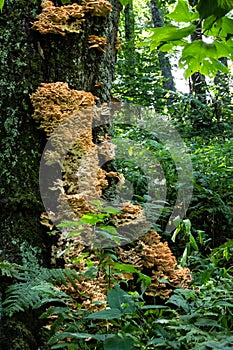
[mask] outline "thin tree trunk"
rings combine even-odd
[[[0,190],[0,208],[1,212],[0,229],[0,258],[19,263],[19,248],[22,242],[26,242],[41,249],[44,262],[49,261],[50,255],[50,243],[45,229],[41,226],[39,218],[43,208],[40,197],[39,188],[39,168],[41,155],[46,141],[44,133],[38,130],[36,123],[31,117],[33,112],[29,96],[33,93],[42,82],[67,82],[70,88],[89,91],[99,97],[99,101],[107,101],[110,97],[110,89],[113,76],[116,56],[115,41],[117,33],[117,28],[121,6],[117,0],[112,0],[113,10],[110,16],[104,17],[97,17],[89,15],[82,24],[82,30],[79,34],[71,33],[64,36],[57,34],[42,34],[31,29],[32,24],[35,20],[37,14],[41,12],[40,2],[32,0],[7,0],[0,16],[0,59],[1,63],[0,78],[1,99],[0,104],[0,135],[1,139],[0,172],[1,183]],[[18,349],[31,350],[39,348],[37,334],[37,330],[33,329],[33,322],[29,321],[27,326],[15,327],[13,319],[9,324],[6,320],[0,326],[0,349],[5,350],[14,350]],[[101,52],[97,49],[89,49],[88,42],[89,35],[98,35],[107,39],[108,45],[104,48],[105,52]]]
[[[201,102],[205,104],[206,102],[206,94],[207,86],[206,82],[205,77],[204,75],[198,72],[196,72],[191,76],[190,85],[190,92],[195,95],[197,96],[200,101]],[[191,41],[200,40],[202,39],[202,32],[201,23],[194,23],[197,25],[196,30],[192,33],[191,37]],[[189,0],[189,4],[193,7],[197,5],[197,0]]]
[[[165,90],[175,91],[175,87],[173,78],[172,74],[171,65],[168,58],[164,52],[159,52],[158,55],[159,62],[161,71],[164,78],[163,82],[163,86]],[[151,13],[152,15],[153,24],[155,28],[164,26],[163,25],[163,21],[158,5],[155,0],[150,0]]]
[[[217,122],[221,124],[222,123],[224,119],[224,115],[223,110],[224,106],[228,106],[227,107],[231,105],[231,95],[229,83],[229,77],[227,74],[221,73],[219,72],[216,76],[214,80],[215,85],[218,92],[215,96],[213,103],[213,117],[216,118]],[[221,63],[223,64],[227,67],[228,65],[227,58],[220,58]]]
[[[125,58],[127,67],[129,68],[129,71],[133,78],[135,70],[135,32],[134,13],[133,4],[132,0],[125,6],[124,12],[125,24],[125,39],[128,50],[127,51],[127,55]]]

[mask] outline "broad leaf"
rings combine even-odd
[[[226,14],[233,9],[233,0],[199,0],[199,2],[197,6],[197,9],[200,14],[200,16],[204,19],[212,15],[215,15],[217,18],[222,17]]]
[[[118,309],[121,313],[131,313],[135,311],[135,306],[133,301],[129,294],[121,289],[118,285],[116,285],[108,292],[107,296],[107,300],[110,307],[114,309]]]
[[[119,0],[122,5],[125,6],[130,3],[131,0]]]
[[[84,223],[85,224],[95,225],[100,222],[103,222],[105,217],[108,215],[106,214],[96,214],[88,213],[90,214],[86,214],[81,217],[80,222]]]
[[[122,314],[120,310],[117,308],[111,308],[113,309],[108,309],[99,311],[91,314],[86,317],[88,319],[99,319],[106,320],[117,319],[121,318]]]
[[[105,212],[109,214],[116,214],[120,213],[120,210],[114,207],[110,206],[107,206],[103,208],[103,212]]]
[[[59,335],[59,333],[49,339],[48,344],[51,345],[57,342],[57,340],[62,340],[67,338],[74,339],[84,339],[91,338],[96,340],[103,341],[107,338],[111,336],[107,334],[97,334],[83,333],[63,332],[61,333]],[[55,349],[56,348],[56,344],[52,347]]]
[[[106,225],[102,225],[101,224],[100,229],[105,231],[113,235],[118,235],[118,232],[115,227],[109,225],[105,226]]]
[[[150,29],[153,33],[153,34],[149,39],[150,46],[151,50],[156,49],[154,48],[159,48],[163,45],[172,41],[177,41],[189,35],[195,30],[196,26],[192,24],[192,25],[189,26],[181,29],[175,26],[170,26]]]
[[[224,57],[232,57],[232,51],[229,46],[223,43],[217,42],[210,44],[206,43],[201,40],[197,40],[185,46],[182,52],[182,56],[179,62],[179,66],[182,68],[187,68],[184,74],[185,78],[187,78],[197,71],[201,73],[213,77],[220,71],[224,73],[228,73],[227,67],[222,64],[217,58]]]
[[[173,12],[167,15],[167,17],[177,22],[191,22],[199,18],[199,14],[190,10],[190,7],[187,1],[183,0],[178,0],[178,2]]]
[[[206,18],[203,24],[203,29],[204,33],[210,36],[220,37],[224,39],[228,40],[230,36],[233,36],[233,19],[226,16],[223,17],[216,20],[216,16],[211,16],[207,18]]]
[[[104,350],[130,350],[132,349],[134,345],[134,341],[129,337],[126,337],[122,338],[116,335],[112,337],[105,340],[104,343]]]

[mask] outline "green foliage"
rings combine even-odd
[[[220,71],[224,73],[228,73],[228,68],[217,59],[224,57],[232,57],[233,51],[226,44],[222,43],[216,41],[210,44],[206,43],[201,40],[196,40],[189,44],[184,47],[180,61],[180,67],[183,68],[188,67],[185,72],[184,77],[187,78],[195,72],[201,72],[199,73],[213,77]]]
[[[131,15],[135,16],[131,19],[134,23],[134,33],[131,33],[132,37],[130,41],[126,40],[125,17],[122,11],[121,20],[119,26],[119,37],[123,44],[117,55],[115,79],[112,88],[112,93],[117,97],[126,102],[132,102],[136,104],[155,107],[157,111],[163,113],[166,103],[165,95],[169,93],[163,89],[163,78],[161,77],[160,64],[157,54],[151,53],[149,47],[137,45],[142,41],[143,31],[151,26],[151,15],[149,10],[149,6],[145,6],[144,2],[138,1],[140,2],[133,2],[133,11]]]
[[[167,17],[177,22],[191,22],[197,20],[198,18],[199,17],[197,12],[191,10],[189,5],[187,1],[179,0],[173,12],[169,13],[166,17]]]
[[[75,281],[79,279],[77,272],[75,270],[65,269],[51,269],[45,268],[40,265],[36,256],[37,251],[36,249],[25,245],[21,247],[21,250],[23,265],[11,264],[5,261],[1,262],[0,266],[2,275],[13,278],[17,281],[11,284],[6,290],[6,295],[5,299],[2,303],[4,313],[10,317],[15,313],[26,310],[30,308],[37,309],[45,304],[54,302],[58,300],[63,303],[68,303],[69,297],[58,288],[55,284],[62,284],[66,285],[69,281],[75,289]]]
[[[99,201],[93,201],[93,204],[96,205],[99,211],[98,213],[91,213],[85,214],[81,217],[79,221],[72,222],[74,221],[63,222],[57,225],[57,227],[65,227],[70,228],[71,232],[69,233],[67,237],[72,237],[82,233],[84,229],[85,225],[91,225],[95,236],[95,244],[101,243],[103,238],[106,245],[109,244],[111,245],[111,241],[118,245],[123,237],[118,236],[118,232],[114,226],[111,222],[111,214],[116,214],[120,212],[117,208],[110,206],[103,207]],[[76,227],[80,227],[80,229],[73,229]]]
[[[203,138],[197,138],[195,143],[194,138],[190,144],[192,151],[192,158],[195,178],[193,198],[188,212],[188,216],[194,225],[205,231],[212,239],[215,246],[220,242],[224,242],[227,237],[230,238],[232,234],[232,221],[233,219],[232,204],[232,146],[233,139],[231,138],[226,140],[219,138],[214,139],[204,142]]]
[[[197,243],[192,233],[191,232],[191,223],[189,219],[183,219],[179,224],[174,232],[172,238],[170,239],[174,242],[175,242],[178,235],[182,235],[182,240],[183,238],[186,242],[187,241],[180,263],[181,266],[185,266],[187,264],[187,260],[189,256],[191,253],[191,248],[197,251],[199,250],[198,244]],[[200,240],[202,242],[203,240],[201,231],[198,231]]]
[[[0,10],[2,11],[4,4],[5,0],[0,0]]]
[[[230,11],[233,9],[233,1],[231,0],[214,0],[216,1],[208,0],[199,0],[197,7],[197,9],[201,16],[201,18],[205,19],[206,18],[213,15],[217,18],[219,17],[223,17],[225,15]]]
[[[214,265],[222,267],[231,271],[233,268],[233,240],[228,239],[224,244],[223,244],[213,249],[213,250],[211,253],[211,259]]]
[[[125,6],[130,3],[131,0],[120,0],[120,3],[124,6]]]
[[[149,30],[153,32],[153,35],[148,38],[148,42],[150,42],[150,48],[152,52],[155,48],[160,49],[160,51],[166,51],[172,47],[173,45],[177,45],[182,43],[181,40],[182,39],[188,36],[193,32],[196,27],[194,24],[192,24],[188,26],[183,28],[180,28],[176,26],[165,26],[167,27],[155,28]]]
[[[169,25],[159,28],[150,29],[154,34],[144,41],[143,45],[149,45],[151,50],[169,51],[176,46],[183,46],[182,55],[178,65],[182,68],[186,68],[185,73],[185,79],[197,72],[213,77],[220,71],[224,73],[228,72],[227,67],[221,63],[220,58],[225,57],[232,60],[233,52],[232,42],[230,39],[232,35],[231,17],[224,16],[233,8],[233,3],[231,0],[217,1],[200,1],[197,7],[198,13],[195,9],[191,9],[187,0],[178,0],[177,4],[173,12],[169,13],[166,18],[179,23],[177,26]],[[196,29],[196,35],[200,36],[199,30],[203,32],[202,39],[189,43],[184,38],[195,33]],[[213,44],[207,44],[203,39],[203,35],[214,37]],[[202,27],[198,29],[192,22],[200,20],[198,24]],[[186,27],[182,27],[182,22],[187,23],[192,23]],[[225,23],[223,27],[219,24]],[[201,18],[198,18],[200,13]]]
[[[229,346],[232,340],[232,296],[232,277],[226,273],[224,277],[212,278],[202,285],[192,290],[185,290],[177,289],[165,305],[149,305],[136,293],[127,293],[116,285],[109,291],[107,297],[108,305],[106,309],[92,313],[84,310],[72,310],[66,307],[51,307],[40,317],[44,318],[56,315],[56,321],[52,328],[51,337],[49,343],[52,349],[65,348],[93,349],[101,348],[101,342],[106,350],[115,349],[123,349],[128,342],[128,349],[157,349],[161,350],[184,349],[203,350],[220,348],[224,345]]]

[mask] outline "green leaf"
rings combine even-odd
[[[188,255],[188,245],[187,245],[184,250],[180,263],[181,266],[183,267],[186,263]]]
[[[215,303],[216,306],[220,306],[233,308],[233,304],[225,301],[219,301]]]
[[[57,334],[51,338],[49,340],[48,344],[51,345],[57,342],[57,340],[62,340],[67,338],[74,339],[84,339],[91,338],[97,340],[104,341],[107,337],[111,336],[107,334],[98,334],[82,333],[63,332],[59,334]],[[53,349],[57,348],[55,344],[53,347]]]
[[[227,67],[222,64],[217,58],[224,57],[232,57],[232,49],[228,45],[216,41],[210,44],[206,43],[201,40],[197,40],[187,45],[183,50],[181,58],[178,65],[182,68],[187,68],[184,74],[185,78],[187,78],[197,71],[208,76],[213,77],[220,71],[227,74],[228,70]]]
[[[183,222],[185,229],[185,233],[188,234],[191,232],[191,223],[189,219],[184,219]]]
[[[122,338],[116,335],[112,337],[105,340],[104,343],[104,350],[130,350],[132,349],[134,345],[134,341],[129,337],[126,337]]]
[[[130,3],[131,0],[119,0],[122,5],[125,6]]]
[[[105,212],[109,214],[116,214],[120,213],[120,210],[116,208],[111,206],[106,206],[108,207],[104,207],[103,210]]]
[[[2,11],[4,5],[4,1],[6,0],[0,0],[0,10]]]
[[[86,318],[89,319],[103,319],[105,320],[118,319],[122,317],[122,315],[121,311],[117,308],[112,308],[110,309],[109,309],[98,311],[87,316]]]
[[[197,252],[198,250],[198,246],[195,239],[191,233],[190,236],[190,243],[194,250],[195,249]]]
[[[221,328],[221,325],[217,322],[219,321],[215,320],[205,317],[202,318],[198,320],[194,323],[195,326],[208,327],[214,327]]]
[[[189,26],[184,28],[179,29],[181,28],[174,26],[170,26],[150,29],[153,33],[153,34],[149,39],[150,45],[150,49],[152,50],[172,41],[176,41],[188,36],[189,35],[195,30],[196,26],[192,24],[192,25]]]
[[[101,229],[97,229],[95,230],[95,234],[97,238],[97,241],[101,235],[103,237],[106,239],[114,242],[118,245],[120,244],[120,239],[117,235],[110,233],[105,230],[104,231],[101,227]]]
[[[70,221],[66,222],[60,222],[62,223],[55,225],[58,227],[69,227],[78,226],[82,223],[79,221],[74,221],[76,222]]]
[[[117,285],[116,285],[108,292],[107,296],[107,300],[110,307],[114,309],[118,309],[121,313],[131,313],[135,311],[135,306],[133,301],[130,295],[124,291]]]
[[[215,15],[217,18],[222,17],[226,14],[233,9],[233,1],[231,0],[199,0],[199,2],[197,6],[197,9],[200,14],[200,16],[204,19],[212,15]]]
[[[171,303],[182,309],[187,312],[189,309],[189,305],[188,301],[185,300],[182,296],[178,294],[175,294],[171,296],[167,302],[167,303]]]
[[[101,211],[102,210],[102,206],[100,201],[96,200],[93,200],[92,202],[96,207],[97,205],[98,210]]]
[[[132,273],[137,273],[138,271],[134,266],[129,264],[124,264],[115,262],[111,264],[115,267],[114,268],[120,271],[122,271]]]
[[[165,309],[169,308],[168,306],[160,305],[144,305],[140,308],[144,310],[157,309]]]
[[[63,5],[67,4],[71,4],[71,1],[69,0],[61,0],[62,4]]]
[[[221,27],[222,29],[220,33],[220,36],[227,38],[229,35],[233,35],[233,19],[225,16],[221,19]]]
[[[67,235],[67,238],[73,237],[78,235],[83,232],[83,229],[78,229],[80,230],[74,230]]]
[[[108,225],[109,226],[101,225],[100,224],[100,229],[105,231],[113,235],[118,235],[118,232],[115,227]]]
[[[108,215],[106,214],[96,214],[88,213],[90,214],[86,214],[81,217],[80,221],[84,224],[96,225],[97,223],[102,222],[103,222],[105,217]]]
[[[183,0],[178,0],[178,2],[173,12],[165,16],[177,22],[191,22],[199,18],[199,14],[190,10],[190,7],[187,1]]]

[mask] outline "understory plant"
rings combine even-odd
[[[230,263],[232,256],[232,245],[229,243],[216,250],[205,260],[199,252],[199,261],[206,264],[206,269],[210,269],[211,264],[215,264],[215,271],[205,279],[200,278],[203,272],[202,268],[196,266],[196,270],[193,274],[193,283],[189,289],[175,289],[167,301],[148,297],[145,293],[150,281],[132,266],[115,262],[111,277],[113,282],[107,292],[106,301],[95,303],[94,307],[84,308],[79,302],[77,296],[76,281],[80,281],[80,275],[75,271],[68,269],[48,269],[40,266],[34,248],[22,246],[22,265],[12,264],[2,260],[0,266],[2,276],[9,278],[13,278],[12,283],[3,295],[1,306],[1,313],[10,317],[17,313],[31,308],[45,310],[40,317],[45,323],[49,340],[46,345],[53,349],[65,349],[69,350],[82,349],[126,350],[135,349],[148,350],[157,349],[161,350],[184,349],[202,350],[221,349],[232,349],[233,299],[233,283],[230,266],[224,271],[216,265],[218,261],[221,266],[224,258]],[[113,281],[114,274],[126,272],[138,274],[141,284],[140,290],[128,291],[130,281],[122,279]],[[112,253],[106,252],[102,263],[105,268],[111,263],[106,260],[107,255],[112,258]],[[61,285],[67,286],[70,282],[73,286],[73,293],[69,294]]]
[[[92,313],[87,310],[78,309],[75,311],[69,308],[55,307],[50,308],[40,317],[56,320],[51,326],[49,343],[52,349],[66,348],[71,349],[102,349],[106,350],[129,349],[169,349],[199,349],[203,350],[216,349],[231,349],[233,339],[232,334],[233,309],[232,298],[232,279],[230,275],[216,279],[211,279],[204,285],[188,290],[177,289],[166,303],[148,304],[143,296],[136,293],[128,293],[116,285],[107,293],[107,307],[102,310]]]

